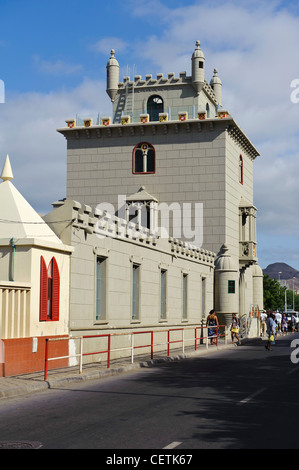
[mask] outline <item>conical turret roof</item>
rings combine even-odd
[[[32,238],[54,243],[62,244],[61,240],[56,235],[40,216],[32,207],[11,182],[12,177],[12,172],[9,157],[7,156],[1,176],[3,181],[0,185],[0,238],[12,238],[17,239]]]

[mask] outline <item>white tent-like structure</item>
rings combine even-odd
[[[12,182],[13,176],[9,156],[7,156],[1,173],[0,196],[0,351],[4,352],[0,357],[0,378],[2,373],[1,366],[5,359],[5,374],[11,375],[34,371],[40,368],[39,362],[44,354],[44,342],[47,337],[60,337],[68,334],[69,314],[69,281],[70,255],[73,251],[72,247],[65,245],[16,188]],[[8,345],[14,352],[12,358],[5,352]]]
[[[37,239],[41,242],[42,240],[46,242],[62,245],[62,242],[31,206],[15,187],[11,181],[13,178],[10,162],[8,154],[2,171],[1,178],[3,181],[0,185],[0,239],[13,239],[16,241],[22,239]]]

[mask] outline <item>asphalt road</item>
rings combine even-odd
[[[272,351],[266,351],[261,339],[250,340],[244,345],[205,356],[162,365],[156,367],[96,381],[70,385],[66,388],[53,389],[24,397],[0,401],[0,449],[3,441],[15,443],[29,442],[40,443],[41,449],[106,449],[114,457],[118,450],[149,449],[167,452],[171,449],[182,454],[190,454],[197,449],[294,449],[298,447],[299,363],[299,334],[279,337]],[[295,338],[298,344],[290,345]]]

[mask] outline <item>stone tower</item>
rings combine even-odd
[[[57,130],[67,138],[68,153],[67,174],[67,196],[95,208],[104,203],[120,215],[129,220],[136,215],[151,230],[161,229],[159,234],[182,240],[193,246],[197,245],[219,255],[218,259],[215,291],[216,295],[215,304],[221,302],[223,315],[228,315],[238,307],[239,314],[245,314],[256,303],[262,308],[262,281],[257,265],[256,216],[257,210],[253,202],[253,164],[259,153],[249,139],[223,105],[222,84],[216,68],[209,84],[205,77],[205,58],[198,40],[191,61],[191,76],[184,72],[141,76],[125,77],[118,83],[119,65],[113,49],[107,67],[107,92],[113,104],[113,116],[102,116],[97,126],[89,122],[79,125],[75,120],[67,122],[68,126]],[[235,268],[230,271],[223,267],[229,262]],[[140,204],[143,204],[145,217],[141,217]],[[220,250],[225,244],[225,252]]]

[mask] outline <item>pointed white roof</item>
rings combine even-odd
[[[7,155],[6,159],[2,172],[1,177],[3,181],[9,180],[13,179],[13,175],[10,163],[9,156]]]
[[[13,238],[17,241],[19,239],[38,239],[38,241],[45,241],[49,243],[62,244],[62,242],[20,193],[10,181],[13,178],[10,163],[8,155],[1,175],[3,181],[0,185],[0,239]]]

